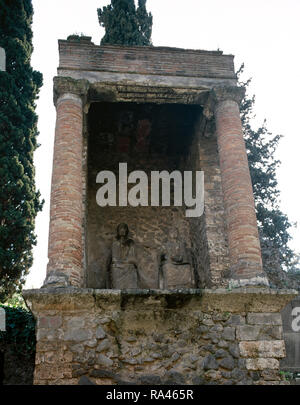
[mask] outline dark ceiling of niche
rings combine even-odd
[[[132,155],[140,152],[146,155],[184,155],[187,151],[192,139],[195,123],[201,112],[201,107],[194,105],[170,104],[164,104],[160,105],[154,104],[120,103],[95,103],[91,105],[88,120],[90,143],[97,138],[97,144],[101,146],[102,151],[116,152],[121,151]]]

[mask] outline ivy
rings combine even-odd
[[[9,345],[12,347],[13,351],[19,355],[29,357],[35,353],[36,342],[35,333],[35,329],[36,323],[34,318],[31,312],[25,309],[21,308],[15,308],[8,306],[0,305],[0,307],[4,308],[6,315],[6,331],[0,331],[0,344]]]

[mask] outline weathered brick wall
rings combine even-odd
[[[226,222],[222,189],[220,168],[217,143],[216,135],[214,130],[205,137],[205,131],[201,133],[201,127],[197,129],[196,137],[198,137],[199,147],[199,157],[200,169],[204,171],[205,185],[205,211],[204,215],[201,219],[204,223],[203,228],[206,235],[202,237],[202,241],[205,238],[207,242],[207,253],[209,264],[209,286],[226,287],[229,281],[224,276],[229,267],[229,257]]]
[[[85,40],[59,40],[59,70],[81,70],[130,73],[185,76],[196,77],[206,77],[232,79],[236,79],[233,63],[233,55],[225,55],[220,51],[190,50],[165,47],[132,47],[105,45],[106,46],[97,46],[90,42]]]
[[[189,152],[186,169],[194,171],[201,170],[204,172],[204,212],[202,216],[189,221],[191,242],[197,274],[199,279],[199,286],[208,288],[219,286],[226,286],[229,282],[224,278],[224,274],[229,266],[229,261],[228,244],[225,224],[224,207],[216,136],[214,126],[210,127],[202,114],[195,124],[193,140]]]
[[[281,317],[279,311],[291,297],[291,292],[256,289],[229,292],[225,290],[207,290],[201,293],[194,290],[182,292],[150,291],[121,292],[117,290],[68,290],[60,289],[49,291],[27,291],[25,297],[38,319],[37,348],[35,374],[35,384],[78,384],[80,377],[85,376],[97,384],[198,384],[283,384],[279,372],[279,360],[285,356]]]

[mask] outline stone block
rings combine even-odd
[[[281,314],[279,313],[248,313],[247,316],[247,323],[253,325],[282,325],[282,321]]]
[[[209,381],[213,381],[218,382],[221,380],[222,376],[221,372],[219,371],[213,370],[211,369],[205,372],[205,379]]]
[[[56,329],[46,328],[39,328],[37,332],[37,341],[44,340],[47,342],[49,341],[53,341],[54,342],[57,338],[57,331]]]
[[[56,364],[57,362],[57,353],[55,352],[45,352],[44,355],[44,361],[45,363]]]
[[[208,326],[203,325],[199,326],[197,329],[196,327],[196,331],[200,333],[200,334],[208,332]]]
[[[203,369],[206,370],[214,370],[218,369],[218,364],[213,355],[209,355],[207,356],[206,356],[203,362]]]
[[[87,376],[83,376],[79,379],[78,384],[79,385],[97,385],[91,381]]]
[[[232,315],[231,315],[226,324],[229,325],[241,325],[245,324],[245,317],[240,315],[234,314]]]
[[[216,351],[215,356],[216,359],[223,358],[227,356],[228,355],[227,351],[223,350],[224,349],[220,349]]]
[[[84,346],[81,344],[73,344],[75,345],[70,345],[70,350],[73,352],[81,354],[84,352]]]
[[[213,320],[216,321],[227,321],[230,316],[230,313],[226,312],[222,313],[217,313],[213,315]]]
[[[104,339],[106,335],[106,334],[104,330],[101,326],[99,326],[96,331],[96,338],[99,339]]]
[[[239,343],[240,352],[242,357],[260,358],[281,358],[285,357],[285,346],[283,340],[279,340],[275,341],[244,341]]]
[[[102,354],[99,354],[97,358],[98,364],[108,367],[111,367],[113,365],[113,361],[109,358],[106,356]]]
[[[222,339],[222,341],[221,339],[218,343],[218,347],[224,348],[228,348],[229,344],[228,342]]]
[[[67,321],[67,328],[70,329],[76,329],[83,328],[85,325],[85,321],[83,317],[73,317]]]
[[[90,331],[87,330],[82,328],[76,328],[72,329],[68,329],[64,335],[63,333],[62,339],[65,341],[73,341],[77,342],[82,341],[89,340],[91,336],[89,335],[91,335]]]
[[[256,325],[239,325],[241,326],[237,326],[236,332],[236,336],[238,340],[243,341],[248,341],[257,340],[261,330],[261,327]]]
[[[118,378],[116,374],[109,370],[97,369],[95,369],[91,371],[90,375],[91,377],[104,378]]]
[[[223,327],[222,325],[218,324],[210,328],[210,331],[213,332],[222,332],[224,328]]]
[[[279,362],[277,359],[271,358],[253,358],[251,359],[246,359],[246,366],[247,370],[261,370],[270,369],[272,370],[279,369]]]
[[[89,348],[93,348],[97,346],[97,341],[96,339],[92,339],[90,340],[86,342],[85,341],[86,346],[91,347]]]
[[[235,358],[238,359],[240,355],[240,353],[239,348],[237,344],[234,343],[230,345],[228,349],[230,354]]]
[[[60,365],[54,368],[52,376],[61,379],[70,378],[71,380],[72,376],[72,369],[70,365]]]
[[[227,327],[224,328],[222,335],[222,339],[229,341],[234,341],[235,339],[235,329],[236,328],[227,326]]]
[[[228,356],[224,358],[219,361],[219,365],[227,370],[233,370],[235,366],[235,362],[233,358],[232,357],[228,355]]]
[[[142,375],[139,379],[141,383],[141,384],[146,385],[160,385],[162,382],[161,377],[156,375]]]
[[[256,385],[277,385],[275,386],[280,385],[290,385],[290,382],[288,381],[266,381],[262,380],[254,383]]]
[[[283,330],[282,326],[276,325],[269,325],[261,327],[261,330],[259,338],[261,340],[282,340],[283,336]]]
[[[203,325],[208,326],[212,326],[214,325],[214,321],[211,319],[204,319],[202,322]]]
[[[99,344],[96,349],[97,352],[101,352],[106,350],[110,348],[111,345],[109,340],[107,339],[103,340],[99,343]]]
[[[49,327],[52,328],[56,329],[61,327],[62,325],[62,317],[60,316],[52,316],[50,317],[49,318]]]
[[[281,378],[277,370],[273,370],[265,369],[267,370],[263,370],[261,373],[262,378],[266,381],[280,381],[281,379]]]
[[[246,378],[247,376],[247,372],[246,370],[242,370],[238,368],[235,368],[231,373],[231,378],[236,381],[240,381]]]

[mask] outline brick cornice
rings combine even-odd
[[[207,119],[212,119],[217,108],[220,103],[227,101],[234,101],[239,105],[244,97],[246,89],[244,87],[230,86],[217,86],[212,88],[208,96],[207,101],[204,107],[204,114]]]
[[[87,96],[89,88],[89,81],[82,79],[77,80],[69,77],[65,77],[55,76],[54,79],[54,89],[53,91],[54,97],[53,99],[56,106],[58,98],[66,94],[71,94],[79,96],[82,100],[84,106],[87,101]]]

